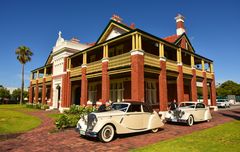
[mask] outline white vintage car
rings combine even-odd
[[[226,99],[217,99],[217,103],[216,101],[218,107],[224,107],[225,108],[230,107],[230,102]]]
[[[103,142],[110,142],[113,138],[115,134],[123,134],[140,132],[150,130],[153,132],[157,132],[159,128],[163,127],[164,124],[157,113],[157,112],[153,111],[151,107],[141,102],[121,102],[117,103],[113,103],[110,109],[103,112],[93,112],[86,116],[82,118],[78,121],[76,129],[80,132],[80,135],[86,136],[97,137]]]
[[[192,126],[194,122],[207,121],[208,121],[212,118],[209,107],[206,107],[205,104],[198,102],[191,101],[187,102],[181,102],[176,110],[171,110],[167,112],[165,116],[165,120],[168,122],[180,122],[187,123],[187,125]]]

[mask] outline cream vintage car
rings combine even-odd
[[[180,122],[187,123],[187,125],[191,126],[195,123],[193,122],[208,121],[212,118],[209,107],[205,106],[206,105],[200,102],[188,101],[190,102],[181,102],[176,110],[172,110],[168,111],[165,115],[165,120],[168,122]]]
[[[79,131],[80,135],[86,136],[97,137],[103,142],[110,142],[113,138],[115,134],[122,134],[133,133],[151,130],[153,132],[157,132],[159,128],[163,127],[164,124],[157,113],[157,112],[153,111],[151,107],[147,105],[142,102],[119,102],[112,104],[110,109],[103,112],[93,112],[82,118],[78,121],[76,129]]]

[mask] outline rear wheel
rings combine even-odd
[[[191,114],[187,120],[187,124],[188,126],[192,126],[194,122],[194,119],[192,115]]]
[[[114,129],[112,125],[105,125],[101,130],[98,135],[99,140],[103,142],[109,142],[113,139],[114,135]]]
[[[154,133],[158,132],[159,129],[157,128],[153,129],[152,128],[151,132]]]

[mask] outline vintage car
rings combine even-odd
[[[193,122],[208,121],[212,118],[209,107],[206,107],[205,104],[204,104],[200,102],[188,101],[190,102],[181,102],[176,110],[171,110],[167,112],[165,116],[165,120],[168,122],[181,122],[185,123],[190,126],[191,126],[195,123]]]
[[[102,112],[93,112],[83,117],[78,121],[76,129],[79,131],[80,135],[86,136],[97,137],[103,142],[110,142],[113,138],[115,134],[122,134],[133,133],[151,130],[153,132],[157,132],[159,128],[163,127],[164,124],[160,118],[157,112],[153,111],[151,107],[147,105],[142,102],[118,102],[111,105],[109,109]]]
[[[226,99],[217,99],[217,103],[216,101],[218,107],[224,107],[225,108],[230,107],[230,102]]]

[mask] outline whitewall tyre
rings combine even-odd
[[[188,126],[192,126],[194,122],[194,119],[192,115],[191,114],[187,120],[187,124]]]
[[[99,140],[103,142],[109,142],[113,139],[114,135],[114,131],[115,133],[113,126],[111,125],[105,125],[101,130],[98,135]]]
[[[159,129],[157,128],[153,129],[150,131],[153,133],[157,133]]]

